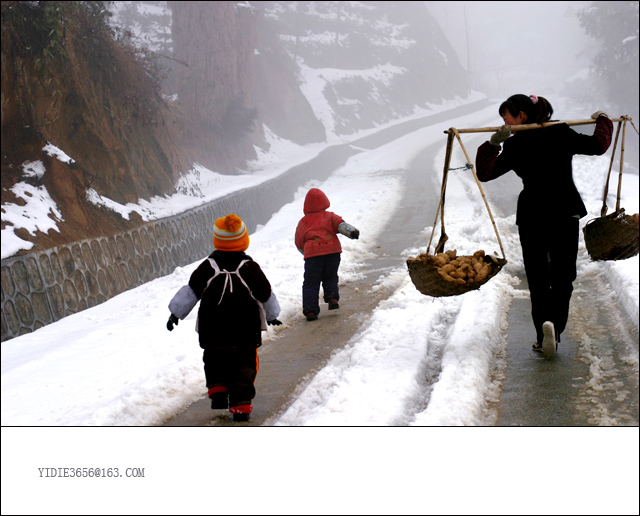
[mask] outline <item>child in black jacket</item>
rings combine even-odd
[[[204,349],[203,360],[207,387],[212,409],[229,409],[235,421],[247,421],[252,410],[252,400],[256,394],[254,384],[258,369],[258,359],[257,348],[261,346],[261,332],[267,329],[267,324],[276,325],[282,324],[277,318],[281,309],[268,281],[258,264],[244,252],[249,246],[249,236],[244,222],[235,213],[215,220],[213,242],[216,250],[192,273],[188,285],[183,286],[172,299],[169,305],[171,315],[166,327],[170,330],[188,315],[199,300],[200,304],[196,326],[200,345]]]

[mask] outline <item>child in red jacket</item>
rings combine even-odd
[[[212,409],[229,409],[235,421],[247,421],[252,410],[252,400],[256,394],[254,383],[258,369],[258,357],[257,348],[261,346],[261,332],[267,330],[267,324],[279,325],[280,306],[268,280],[258,264],[244,252],[249,247],[249,235],[244,222],[233,213],[215,220],[213,242],[216,250],[192,273],[188,285],[183,286],[171,300],[169,307],[171,314],[166,326],[170,330],[189,314],[199,300],[200,304],[196,326],[199,336],[200,346],[204,349],[203,358],[207,389]]]
[[[305,263],[304,279],[302,291],[303,301],[303,313],[308,321],[316,320],[320,312],[319,301],[319,295],[320,283],[323,288],[323,297],[330,310],[339,308],[338,272],[342,249],[336,233],[340,233],[352,239],[359,239],[359,231],[345,222],[339,215],[326,210],[330,205],[329,199],[320,189],[312,188],[306,195],[303,209],[305,216],[299,221],[295,234],[295,244],[298,250],[304,255]]]

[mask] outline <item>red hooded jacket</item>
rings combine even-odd
[[[313,187],[306,195],[303,209],[305,216],[299,221],[295,235],[295,244],[297,248],[303,250],[305,259],[312,257],[342,252],[342,248],[337,235],[338,227],[344,220],[335,213],[326,211],[330,204],[329,198],[319,189]]]

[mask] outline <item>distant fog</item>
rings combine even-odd
[[[571,1],[545,2],[506,1],[492,2],[445,1],[441,2],[425,2],[456,50],[463,66],[468,69],[472,88],[497,98],[506,97],[514,93],[549,95],[558,94],[565,80],[587,68],[594,51],[594,41],[586,36],[575,13],[591,3]]]

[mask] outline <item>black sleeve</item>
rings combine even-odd
[[[254,298],[264,304],[271,297],[271,287],[270,283],[264,274],[257,262],[250,260],[240,269],[240,274],[249,287]]]
[[[189,285],[199,300],[201,299],[203,291],[204,291],[210,278],[214,275],[214,271],[209,261],[205,259],[192,274],[189,281]]]
[[[571,129],[572,138],[570,143],[573,154],[592,155],[602,155],[607,151],[611,143],[613,131],[613,122],[607,117],[602,115],[597,118],[593,136],[581,134]]]

